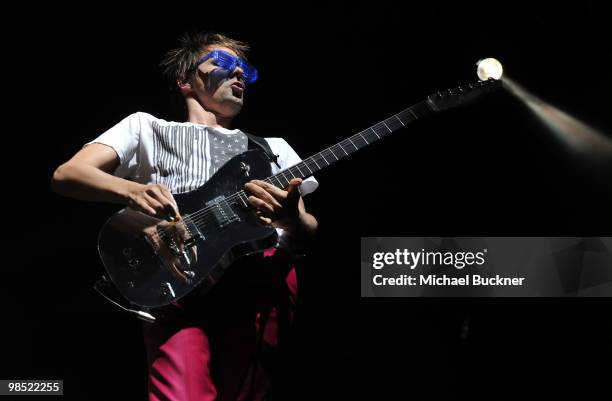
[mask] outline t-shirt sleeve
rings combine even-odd
[[[137,151],[139,146],[141,127],[141,113],[135,113],[128,116],[114,126],[103,133],[95,139],[85,144],[85,146],[95,143],[100,143],[108,146],[114,149],[118,156],[120,162],[114,174],[121,177],[130,178],[137,166]]]
[[[278,155],[278,161],[281,169],[275,167],[273,173],[275,174],[301,162],[302,160],[292,147],[282,138],[265,138],[274,154]],[[299,189],[302,196],[304,196],[316,190],[319,184],[317,180],[312,176],[303,181]]]

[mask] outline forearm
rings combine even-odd
[[[143,185],[117,177],[107,173],[96,167],[83,163],[72,162],[61,165],[54,173],[51,184],[52,190],[62,195],[79,199],[126,204],[129,202],[129,195],[135,186],[141,186]]]
[[[300,213],[298,229],[297,231],[301,233],[302,236],[309,239],[313,237],[316,233],[318,226],[318,222],[315,217],[311,214],[305,211]]]
[[[299,250],[304,250],[308,248],[314,239],[318,226],[318,222],[314,216],[302,210],[299,215],[298,221],[294,224],[283,227],[284,231],[285,231],[283,235],[287,237],[283,241],[290,249]]]

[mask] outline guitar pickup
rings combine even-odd
[[[209,207],[216,222],[220,228],[223,228],[234,222],[240,221],[240,217],[235,213],[230,204],[226,201],[224,196],[219,196],[206,203],[205,206]]]

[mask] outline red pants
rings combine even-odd
[[[230,401],[262,400],[269,387],[269,374],[274,362],[275,352],[279,337],[292,318],[297,294],[297,278],[286,254],[271,249],[259,256],[245,258],[234,264],[215,287],[198,302],[176,308],[177,312],[153,324],[143,323],[149,373],[149,401]]]

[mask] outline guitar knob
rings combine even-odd
[[[175,298],[175,293],[170,282],[165,282],[162,284],[161,291],[161,295],[166,296],[170,296],[173,298]]]

